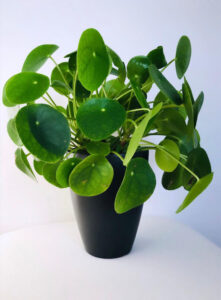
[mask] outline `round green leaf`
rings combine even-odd
[[[129,79],[137,84],[141,84],[145,82],[147,79],[149,75],[148,69],[149,63],[149,59],[145,56],[135,56],[137,57],[133,57],[128,63],[127,68],[127,75]]]
[[[100,142],[96,142],[92,141],[88,143],[86,147],[88,153],[92,154],[96,154],[106,156],[110,153],[110,144],[108,143]]]
[[[111,48],[107,47],[109,54],[112,60],[114,65],[118,68],[117,73],[118,78],[120,82],[124,83],[126,76],[126,70],[124,62],[120,59],[120,58]]]
[[[114,79],[106,82],[103,87],[105,92],[105,94],[107,97],[112,99],[113,98],[117,97],[120,93],[125,87],[124,83],[122,82],[118,79]]]
[[[184,168],[179,165],[178,165],[174,171],[172,172],[164,172],[163,176],[162,177],[162,184],[165,189],[170,190],[174,190],[182,186],[183,182],[183,174]]]
[[[7,125],[7,128],[8,134],[11,139],[16,145],[20,147],[20,146],[24,145],[23,144],[20,138],[17,130],[16,125],[15,119],[10,119]]]
[[[181,79],[185,73],[189,65],[190,60],[191,56],[191,44],[189,38],[186,36],[182,36],[179,41],[177,46],[176,53],[175,61],[176,71],[178,78]]]
[[[31,178],[35,180],[36,180],[36,178],[28,161],[26,156],[24,152],[21,148],[18,148],[15,153],[15,163],[16,165],[20,170]]]
[[[32,72],[23,72],[15,75],[10,78],[7,82],[5,86],[5,95],[9,102],[12,103],[17,104],[21,104],[31,102],[39,98],[44,95],[44,93],[48,90],[50,82],[48,77],[44,75]]]
[[[188,156],[187,163],[186,161],[186,166],[192,171],[200,178],[204,177],[205,176],[210,173],[211,173],[211,167],[209,159],[206,152],[203,148],[196,148],[191,151]],[[184,170],[183,175],[183,185],[185,189],[190,190],[193,185],[195,184],[196,180],[197,179],[186,170]]]
[[[81,130],[86,136],[92,140],[97,141],[101,140],[106,138],[120,127],[123,123],[126,117],[126,113],[123,107],[117,101],[109,99],[103,98],[94,98],[90,99],[81,105],[77,113],[77,121],[78,125]]]
[[[153,64],[159,69],[160,69],[167,65],[167,63],[164,55],[163,48],[162,46],[159,46],[155,49],[154,49],[148,53],[147,58],[148,56],[148,58],[152,65]]]
[[[35,156],[39,159],[43,161],[54,162],[60,159],[64,154],[67,150],[70,142],[70,131],[68,123],[64,115],[48,105],[44,104],[33,104],[28,106],[23,107],[18,113],[16,117],[16,126],[20,137],[25,147]]]
[[[98,31],[92,28],[91,28],[84,31],[81,36],[78,47],[77,54],[77,66],[79,79],[82,84],[87,90],[92,91],[96,90],[102,83],[105,79],[109,73],[111,65],[109,56],[107,50],[106,46],[104,43],[103,39]]]
[[[82,161],[80,158],[73,157],[73,158],[68,159],[61,162],[56,171],[56,179],[59,184],[64,188],[68,187],[69,185],[69,177],[72,171],[76,166],[76,165]]]
[[[176,213],[178,213],[182,211],[184,209],[190,204],[191,204],[194,199],[199,195],[208,187],[211,182],[213,178],[213,173],[211,173],[203,177],[198,181],[196,182],[187,195],[185,199],[178,209],[177,209]]]
[[[57,187],[62,188],[63,188],[57,181],[56,176],[56,172],[58,167],[60,163],[61,162],[58,162],[53,164],[49,163],[45,163],[43,167],[43,176],[48,182]]]
[[[38,160],[34,159],[33,163],[35,171],[40,175],[43,175],[43,168],[45,164],[45,162]]]
[[[75,93],[76,93],[76,97],[78,101],[82,99],[88,98],[90,95],[90,91],[89,91],[83,87],[80,81],[78,80],[77,79]]]
[[[163,146],[164,152],[162,149],[158,148],[156,150],[155,155],[155,159],[158,166],[163,170],[167,172],[171,172],[175,170],[178,164],[178,163],[175,159],[180,160],[179,159],[180,155],[180,151],[179,148],[175,142],[171,140],[167,139],[165,139],[159,144],[162,148]],[[176,157],[174,158],[176,159],[173,158],[172,156]],[[169,152],[169,156],[168,154]]]
[[[104,192],[107,190],[111,183],[114,175],[112,166],[104,156],[98,155],[90,155],[77,165],[72,172],[69,178],[69,183],[72,190],[77,194],[84,196],[95,196]]]
[[[152,194],[155,188],[156,184],[156,180],[155,175],[148,162],[148,161],[142,158],[135,158],[130,161],[127,167],[124,178],[118,191],[115,200],[115,211],[120,214],[129,211],[129,210],[138,206],[144,203]]]
[[[73,80],[73,78],[69,70],[69,67],[67,62],[64,62],[59,64],[52,70],[51,77],[52,87],[59,93],[63,95],[67,95],[70,94],[71,90],[71,87],[66,83],[70,84]],[[61,74],[62,71],[63,77]],[[64,79],[65,77],[65,81]]]
[[[43,44],[45,45],[41,45],[33,49],[28,55],[24,63],[22,68],[22,72],[36,72],[47,60],[59,47],[57,45],[51,44]]]
[[[13,103],[9,101],[9,100],[6,95],[6,86],[8,81],[7,81],[4,86],[3,88],[2,95],[2,101],[4,105],[8,107],[12,107],[16,105],[16,104]]]

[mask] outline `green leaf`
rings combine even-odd
[[[211,173],[205,176],[195,183],[195,184],[191,189],[187,195],[185,199],[178,209],[177,209],[176,213],[179,213],[184,209],[190,204],[192,203],[195,198],[199,195],[208,187],[211,182],[213,178],[213,173]]]
[[[28,55],[24,63],[22,68],[22,72],[35,72],[40,69],[40,68],[48,59],[59,47],[57,45],[51,44],[43,44],[45,45],[41,45],[33,49]]]
[[[126,166],[129,162],[135,153],[143,136],[144,133],[149,121],[156,115],[158,114],[162,107],[162,103],[159,103],[159,104],[146,114],[145,118],[143,119],[135,130],[130,140],[125,157],[123,163]]]
[[[16,145],[20,147],[20,146],[24,145],[23,144],[20,138],[17,130],[16,125],[15,119],[10,119],[7,125],[7,128],[8,134],[11,139]]]
[[[87,90],[92,91],[96,90],[102,83],[105,79],[109,73],[110,69],[110,59],[105,45],[103,39],[98,31],[92,28],[91,28],[84,31],[81,36],[78,47],[77,54],[77,63],[78,73],[79,79],[82,84]]]
[[[4,105],[8,107],[12,107],[16,105],[16,104],[13,103],[9,101],[6,95],[6,86],[8,82],[9,81],[7,81],[4,86],[3,88],[2,95],[2,101]]]
[[[127,67],[127,75],[130,81],[132,81],[139,85],[143,84],[147,79],[149,75],[149,73],[148,68],[150,63],[148,58],[145,56],[138,56],[134,57],[128,62]]]
[[[67,56],[67,55],[64,57],[69,57],[68,63],[69,69],[71,72],[76,72],[77,68],[77,51],[75,51],[71,53]]]
[[[15,163],[16,165],[20,170],[31,178],[35,180],[36,180],[36,178],[28,161],[26,156],[24,152],[21,148],[18,148],[15,153]]]
[[[184,79],[184,84],[182,85],[183,99],[185,108],[188,118],[188,130],[192,136],[194,128],[194,122],[193,107],[191,97],[191,95],[189,91],[188,87],[186,83],[187,82],[185,78]]]
[[[140,87],[135,83],[137,82],[130,81],[132,87],[135,95],[136,96],[138,103],[139,101],[140,106],[144,108],[148,108],[148,104],[146,100],[146,98],[143,92]]]
[[[109,99],[103,98],[94,98],[88,100],[81,105],[78,110],[77,115],[77,121],[78,125],[81,130],[86,136],[92,140],[97,141],[101,140],[106,138],[120,127],[123,123],[126,117],[126,113],[123,107],[117,101]]]
[[[76,87],[75,91],[77,100],[88,98],[90,95],[90,91],[89,91],[83,87],[80,81],[78,79],[76,83]]]
[[[100,142],[96,142],[92,141],[87,144],[86,148],[88,152],[88,153],[92,154],[96,154],[106,156],[110,153],[110,144],[108,143]]]
[[[167,65],[167,62],[164,55],[163,48],[162,46],[158,46],[157,48],[149,52],[147,56],[151,64],[153,64],[159,69],[160,69]]]
[[[72,190],[77,194],[83,196],[95,196],[104,192],[108,189],[112,181],[114,173],[113,174],[113,169],[111,165],[106,158],[100,155],[90,155],[77,165],[72,172],[69,178],[69,183]]]
[[[167,190],[174,190],[182,186],[183,182],[182,177],[183,179],[183,174],[184,168],[179,165],[178,165],[174,171],[170,172],[164,172],[163,176],[162,177],[162,186]]]
[[[69,177],[72,171],[76,166],[78,164],[82,161],[80,158],[73,157],[63,161],[63,162],[60,163],[56,171],[56,179],[59,185],[65,188],[69,186]]]
[[[124,62],[120,59],[120,58],[111,48],[107,47],[109,54],[112,60],[114,65],[118,68],[117,73],[118,78],[120,82],[124,83],[126,76],[126,70]]]
[[[186,166],[192,171],[200,178],[201,178],[210,173],[211,173],[211,167],[209,159],[206,152],[203,148],[196,148],[191,151],[188,156],[187,163],[186,161]],[[183,185],[185,189],[190,190],[193,185],[195,184],[196,180],[197,179],[186,170],[184,170],[183,175]]]
[[[114,79],[106,82],[105,83],[103,87],[105,92],[106,96],[111,99],[117,97],[122,90],[123,90],[125,86],[123,82],[122,82],[118,79]]]
[[[66,119],[63,114],[54,109],[48,105],[44,104],[31,104],[33,105],[26,106],[20,109],[16,117],[16,126],[21,140],[26,148],[35,156],[40,160],[48,162],[54,162],[59,160],[64,154],[67,150],[70,142],[70,131],[68,123]]]
[[[164,151],[159,148],[156,149],[155,155],[155,159],[157,164],[162,170],[167,172],[171,172],[175,170],[178,164],[177,160],[180,160],[179,159],[180,155],[180,151],[179,148],[175,142],[171,140],[167,139],[164,139],[159,145],[166,151]],[[174,157],[177,159],[176,161],[173,157]],[[168,154],[169,152],[169,156]]]
[[[31,102],[39,98],[44,95],[44,94],[48,89],[50,84],[49,79],[47,76],[40,74],[32,72],[23,72],[17,74],[13,76],[6,82],[5,89],[5,97],[8,99],[9,103],[20,104]]]
[[[176,53],[175,61],[176,71],[178,78],[181,79],[184,75],[189,65],[190,60],[191,56],[191,44],[189,38],[186,36],[182,36],[179,41],[177,46]]]
[[[124,178],[118,191],[115,200],[115,211],[119,214],[124,213],[144,203],[152,194],[155,188],[156,184],[156,180],[155,175],[148,162],[148,161],[142,158],[135,158],[130,161],[127,167]]]
[[[164,95],[176,104],[178,104],[178,105],[182,103],[182,100],[178,92],[177,91],[164,76],[157,68],[155,65],[149,65],[149,71],[152,78],[155,83]]]
[[[203,104],[204,98],[204,94],[205,93],[201,92],[193,105],[194,121],[194,128],[196,125],[199,113]]]
[[[63,62],[63,63],[58,64],[58,68],[57,66],[52,70],[51,77],[52,87],[59,93],[63,95],[67,95],[71,93],[71,88],[69,84],[70,83],[73,81],[73,77],[70,72],[69,69],[68,63],[67,62]],[[62,71],[63,77],[61,74]],[[59,85],[58,83],[59,81]],[[68,82],[68,86],[67,84]]]
[[[53,164],[49,163],[45,163],[43,167],[43,176],[48,182],[57,187],[62,188],[63,188],[57,181],[56,176],[56,172],[58,168],[58,167],[60,164],[60,162],[58,162]]]
[[[164,105],[169,104],[171,104],[171,100],[166,97],[168,96],[166,96],[160,91],[159,91],[154,100],[153,106],[156,106],[157,104],[162,102]]]
[[[46,163],[42,161],[34,159],[33,163],[35,171],[40,175],[43,175],[43,168]]]

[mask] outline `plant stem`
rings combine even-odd
[[[46,94],[49,98],[55,107],[57,107],[56,103],[54,102],[52,98],[47,91]]]
[[[173,59],[160,71],[162,72],[171,64],[176,60],[174,59]]]
[[[139,111],[148,111],[149,113],[150,109],[146,108],[140,108],[138,109],[128,110],[127,113],[129,113]]]
[[[122,162],[124,161],[123,157],[118,153],[116,151],[112,151],[110,152],[114,154],[119,158],[120,158]]]
[[[76,71],[73,83],[73,99],[74,113],[74,118],[76,119],[77,110],[76,99],[76,88],[77,78],[78,72]]]
[[[53,62],[57,68],[61,76],[68,88],[70,88],[68,83],[62,71],[61,70],[61,69],[54,59],[52,58],[54,57],[50,56],[49,57]]]
[[[126,119],[125,122],[129,122],[133,124],[136,130],[137,126],[137,125],[135,121],[131,119]]]
[[[54,104],[49,101],[46,97],[42,96],[42,97],[50,106],[54,106]]]

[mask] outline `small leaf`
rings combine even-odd
[[[7,125],[7,128],[8,134],[11,139],[17,146],[21,147],[23,144],[20,138],[17,130],[16,125],[15,119],[10,119]]]
[[[213,178],[213,173],[211,173],[203,177],[198,181],[196,182],[187,195],[185,199],[178,209],[177,209],[176,213],[179,213],[184,209],[190,204],[192,203],[195,198],[199,195],[208,187],[211,182]]]
[[[43,175],[43,168],[46,163],[42,161],[34,159],[33,163],[35,171],[40,175]]]
[[[185,78],[184,79],[184,84],[182,86],[183,97],[184,105],[188,118],[188,123],[187,128],[188,126],[188,131],[190,132],[191,136],[192,136],[194,128],[194,120],[193,111],[193,107],[191,99],[191,95],[189,91],[188,87],[186,83],[187,82]]]
[[[69,57],[68,63],[69,69],[71,72],[76,72],[77,68],[77,51],[75,51],[73,52],[67,56],[67,55],[64,57]]]
[[[125,157],[123,163],[126,166],[129,162],[135,153],[143,136],[144,133],[149,121],[156,115],[158,114],[162,107],[162,103],[159,103],[159,104],[146,114],[145,118],[143,119],[135,130],[133,134],[129,143]]]
[[[38,71],[43,64],[48,60],[49,56],[50,56],[59,48],[57,45],[51,44],[43,44],[45,45],[41,45],[33,49],[28,55],[24,63],[22,68],[22,72],[34,72]]]
[[[84,99],[88,98],[90,95],[90,91],[89,91],[83,87],[80,81],[78,80],[77,79],[76,85],[76,89],[75,91],[77,100]]]
[[[77,121],[78,125],[81,130],[86,136],[92,140],[97,141],[101,140],[106,138],[120,127],[123,123],[126,117],[126,113],[123,107],[117,101],[109,99],[103,98],[94,98],[88,100],[81,105],[78,110],[77,115]]]
[[[61,162],[58,162],[53,164],[49,163],[45,163],[43,167],[43,176],[48,182],[57,187],[62,188],[62,187],[57,181],[56,176],[56,172],[58,167],[60,163]]]
[[[201,92],[193,105],[194,121],[194,127],[195,127],[197,122],[198,116],[202,106],[204,99],[204,94],[205,93]]]
[[[56,179],[59,185],[65,188],[69,186],[69,177],[72,171],[76,166],[76,165],[82,161],[81,159],[74,157],[73,158],[67,159],[60,163],[56,171]]]
[[[108,49],[109,54],[112,60],[114,65],[118,68],[117,73],[118,78],[120,82],[124,83],[126,76],[126,70],[124,62],[120,59],[120,58],[111,48],[107,47]]]
[[[3,88],[2,95],[2,101],[5,106],[10,107],[16,106],[17,105],[13,103],[9,101],[9,100],[6,95],[6,86],[8,82],[9,81],[7,81],[4,86]]]
[[[36,180],[36,178],[28,161],[26,156],[24,152],[21,148],[18,148],[15,153],[15,163],[16,165],[20,170],[31,178],[35,180]]]
[[[23,72],[15,75],[10,78],[7,82],[5,86],[5,96],[11,104],[12,103],[17,104],[21,104],[31,102],[41,97],[48,90],[50,82],[48,77],[44,75],[32,72]]]
[[[70,83],[73,81],[73,77],[70,72],[69,69],[68,63],[66,62],[62,62],[64,63],[61,63],[52,70],[51,77],[52,87],[59,93],[63,95],[67,95],[71,93],[71,88],[69,84]],[[61,74],[62,71],[63,77]],[[58,84],[59,81],[59,86]],[[68,86],[67,84],[68,82]]]
[[[131,81],[139,85],[143,84],[147,79],[149,75],[148,67],[149,65],[149,59],[145,56],[135,56],[137,57],[133,57],[128,63],[127,68],[127,75],[130,81]]]
[[[177,76],[180,80],[183,77],[189,65],[190,60],[191,56],[191,44],[189,38],[186,36],[182,36],[179,41],[177,47],[176,52],[175,63]]]
[[[167,65],[167,63],[164,55],[163,48],[162,46],[158,46],[157,48],[149,52],[147,56],[151,64],[153,64],[159,69],[160,69]]]
[[[184,168],[179,165],[178,165],[174,171],[170,172],[164,172],[163,176],[162,177],[162,186],[167,190],[174,190],[182,186],[183,182],[182,177],[183,179],[183,174]]]
[[[26,106],[20,109],[16,117],[16,126],[21,140],[26,148],[35,156],[39,159],[43,161],[54,162],[59,160],[64,154],[67,150],[70,142],[70,131],[68,123],[64,115],[48,105],[44,104],[31,104],[33,105]]]
[[[72,190],[77,194],[83,196],[95,196],[104,192],[108,189],[112,181],[114,173],[113,174],[113,169],[111,165],[106,158],[100,155],[90,155],[77,165],[72,172],[69,178],[69,183]]]
[[[142,108],[148,108],[148,104],[146,100],[146,97],[145,97],[143,92],[140,87],[135,83],[137,82],[130,81],[132,87],[137,100]]]
[[[169,104],[171,104],[171,100],[166,97],[168,96],[166,96],[160,91],[159,91],[154,100],[153,106],[156,106],[157,104],[162,102],[164,105]]]
[[[88,153],[92,154],[96,154],[106,156],[110,153],[110,145],[109,143],[99,142],[94,142],[92,141],[87,144],[86,148],[88,152]]]
[[[156,150],[155,155],[155,159],[157,164],[162,170],[167,172],[171,172],[175,170],[178,164],[179,163],[175,160],[176,159],[179,160],[180,155],[180,151],[179,148],[175,142],[171,140],[167,139],[165,139],[159,144],[166,152],[158,148]],[[168,155],[167,152],[170,154],[172,154],[170,155]],[[171,155],[173,156],[173,157],[172,158]]]
[[[106,95],[108,98],[112,99],[118,96],[120,92],[124,89],[125,85],[118,79],[112,79],[114,80],[110,80],[105,83],[103,87]]]
[[[149,67],[149,71],[152,78],[155,83],[164,95],[176,104],[178,104],[178,105],[182,103],[182,100],[178,92],[177,91],[164,76],[156,67],[155,65],[150,65]]]
[[[98,31],[92,28],[91,28],[84,31],[81,36],[78,47],[77,54],[77,63],[78,73],[79,79],[82,84],[87,90],[92,91],[96,90],[102,83],[105,79],[109,73],[111,65],[110,64],[110,59],[105,45],[103,39]]]
[[[142,158],[135,158],[130,161],[127,167],[124,178],[118,191],[115,200],[115,211],[119,214],[124,213],[144,203],[152,194],[155,188],[156,184],[156,180],[155,175],[148,162],[148,161]]]

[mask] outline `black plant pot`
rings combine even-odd
[[[116,258],[127,254],[131,251],[136,235],[142,211],[143,205],[142,205],[122,214],[117,214],[114,209],[114,202],[116,194],[121,183],[125,172],[125,168],[123,165],[121,160],[114,154],[110,154],[107,158],[113,167],[114,171],[114,177],[111,185],[108,190],[98,196],[86,197],[77,195],[72,192],[73,205],[79,229],[86,251],[93,256],[101,258]],[[148,151],[143,152],[137,152],[133,157],[142,157],[148,160]]]

